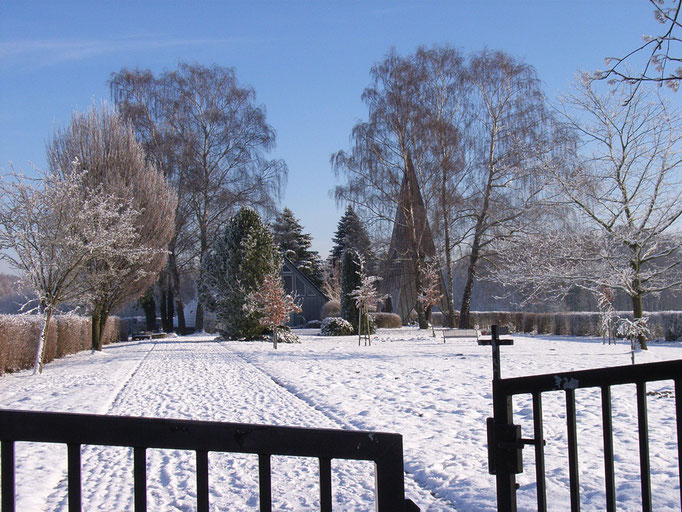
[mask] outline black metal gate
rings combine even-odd
[[[642,509],[646,512],[652,511],[651,477],[649,447],[649,431],[647,413],[647,382],[670,380],[674,382],[677,429],[678,475],[682,475],[682,427],[680,423],[682,416],[682,360],[671,361],[505,379],[500,376],[499,344],[509,344],[509,340],[500,340],[500,330],[494,325],[491,338],[488,342],[493,347],[493,418],[488,418],[488,437],[489,471],[496,476],[498,511],[513,512],[517,510],[516,495],[517,488],[516,474],[522,473],[522,450],[525,445],[534,446],[535,456],[538,512],[547,511],[542,410],[542,393],[554,391],[565,391],[565,402],[571,511],[580,511],[579,470],[575,390],[583,388],[599,388],[601,392],[602,423],[604,454],[605,482],[605,500],[604,509],[610,512],[616,509],[611,388],[616,385],[635,384],[636,390]],[[521,427],[513,423],[512,397],[516,395],[532,395],[533,425],[533,439],[522,438]],[[682,507],[682,484],[680,502]]]
[[[15,486],[14,445],[16,441],[28,441],[66,444],[68,448],[68,511],[81,511],[81,445],[125,446],[133,448],[134,484],[134,504],[136,512],[147,509],[146,466],[146,450],[152,448],[190,450],[196,453],[197,510],[205,511],[209,510],[209,485],[208,452],[228,452],[258,454],[260,512],[270,511],[272,506],[270,461],[272,455],[311,457],[319,459],[320,507],[322,511],[332,511],[332,484],[331,459],[369,460],[375,463],[376,507],[378,512],[419,511],[418,507],[404,495],[403,448],[401,435],[390,433],[332,430],[200,421],[58,413],[0,410],[1,503],[3,512],[15,510]]]

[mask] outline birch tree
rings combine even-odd
[[[34,373],[41,373],[49,321],[59,305],[66,304],[86,304],[95,300],[99,283],[97,274],[90,279],[83,279],[83,271],[95,261],[112,260],[136,260],[138,238],[135,226],[140,214],[131,205],[112,195],[104,193],[102,187],[92,189],[85,185],[87,171],[75,171],[64,176],[48,175],[31,181],[19,175],[5,176],[0,183],[2,202],[0,206],[0,256],[22,275],[25,283],[31,287],[37,297],[39,312],[45,316],[36,350]]]

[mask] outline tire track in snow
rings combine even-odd
[[[299,393],[297,389],[269,373],[254,362],[228,347],[223,343],[219,344],[230,353],[239,358],[269,379],[279,387],[299,400],[309,407],[320,413],[336,424],[340,428],[346,430],[367,430],[361,425],[357,424],[351,420],[347,420],[320,405],[307,395]],[[455,504],[446,498],[438,496],[430,489],[411,474],[408,471],[404,470],[405,475],[413,485],[413,489],[416,488],[426,493],[436,503],[429,503],[425,512],[453,511],[457,510]]]

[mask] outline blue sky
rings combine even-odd
[[[411,53],[420,45],[448,44],[467,52],[488,48],[503,50],[534,65],[550,99],[568,90],[577,71],[601,69],[604,57],[622,55],[640,43],[642,34],[660,32],[648,0],[565,0],[337,1],[219,1],[203,2],[156,1],[133,2],[0,0],[0,171],[8,172],[10,160],[18,171],[31,173],[31,163],[40,169],[45,167],[44,145],[55,128],[67,124],[72,109],[86,110],[92,102],[110,98],[106,83],[111,73],[125,67],[149,68],[156,72],[176,67],[179,61],[235,67],[240,82],[255,87],[258,103],[266,105],[268,120],[278,133],[277,147],[270,155],[286,160],[290,174],[282,206],[290,207],[314,240],[314,248],[325,258],[343,208],[337,208],[329,193],[336,183],[329,164],[330,153],[347,148],[352,125],[368,115],[360,97],[369,80],[369,69],[393,47],[401,54]]]

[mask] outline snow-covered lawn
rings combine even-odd
[[[315,331],[299,331],[303,344],[280,345],[277,351],[264,342],[217,342],[208,337],[194,336],[154,341],[128,342],[105,347],[103,353],[84,352],[47,365],[41,377],[26,372],[0,377],[0,404],[1,408],[78,412],[400,432],[404,438],[407,495],[425,511],[495,511],[494,477],[488,475],[485,420],[492,412],[490,349],[465,340],[443,341],[424,331],[407,328],[379,331],[371,346],[358,346],[356,337],[319,337]],[[502,377],[630,364],[629,348],[624,344],[605,346],[597,339],[516,335],[514,347],[502,347]],[[679,510],[675,414],[672,382],[649,384],[649,414],[654,510]],[[20,443],[17,447],[17,510],[66,510],[66,447]],[[128,449],[87,447],[83,451],[83,506],[85,510],[132,510],[132,450]],[[193,453],[157,450],[148,455],[148,499],[150,510],[194,510],[196,497]],[[613,390],[617,484],[619,510],[641,510],[634,386],[622,386]],[[604,509],[601,413],[597,390],[577,390],[582,504],[587,511]],[[258,510],[257,457],[210,453],[211,505],[217,510]],[[549,510],[569,510],[564,398],[560,392],[546,397],[544,404]],[[273,458],[273,508],[277,510],[314,510],[318,505],[316,460]],[[334,461],[334,510],[373,510],[373,475],[370,463]],[[535,509],[533,449],[524,449],[524,473],[519,476],[519,510]],[[682,344],[653,342],[648,352],[637,353],[638,363],[682,358]],[[532,437],[531,401],[525,396],[515,400],[516,422],[523,426],[523,437]]]

